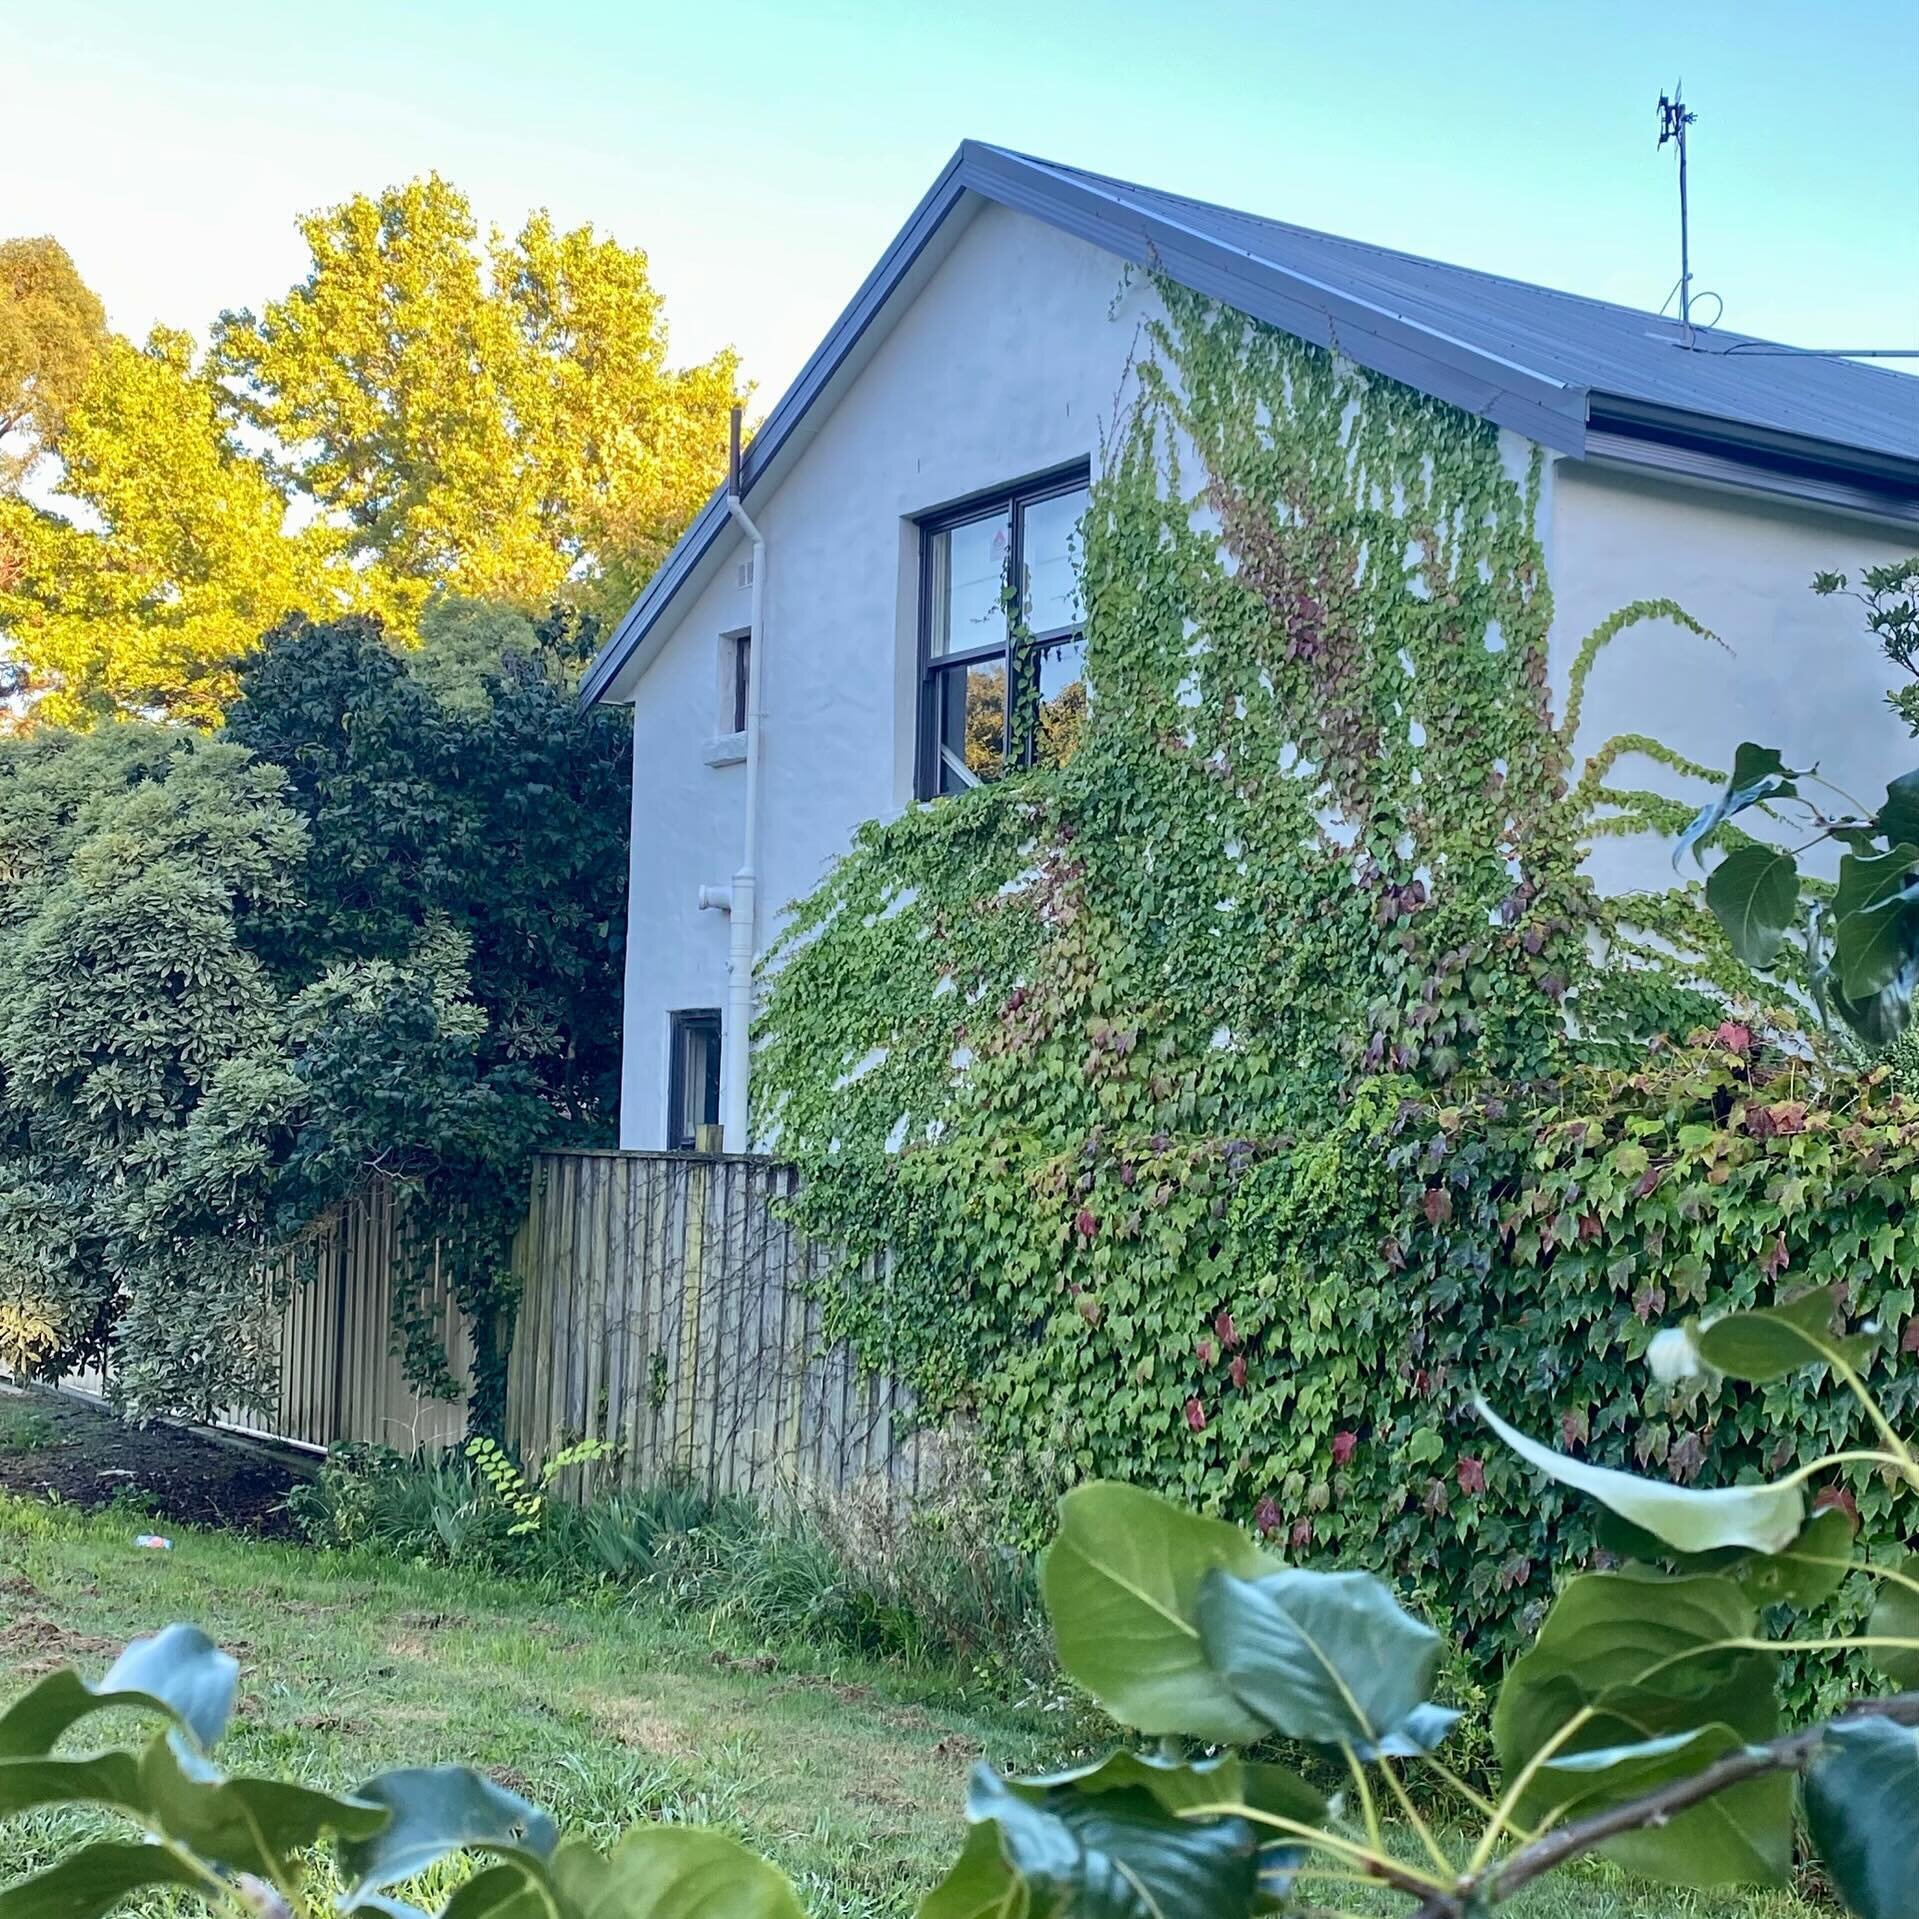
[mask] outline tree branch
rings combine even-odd
[[[1486,1881],[1482,1895],[1488,1903],[1499,1903],[1532,1881],[1626,1833],[1661,1826],[1684,1811],[1744,1781],[1777,1771],[1803,1771],[1817,1753],[1831,1724],[1861,1717],[1884,1717],[1902,1725],[1919,1725],[1919,1691],[1857,1702],[1831,1720],[1790,1734],[1767,1744],[1730,1753],[1715,1762],[1648,1795],[1552,1831],[1511,1854]],[[1451,1891],[1430,1893],[1412,1919],[1459,1919],[1474,1888],[1468,1882]]]

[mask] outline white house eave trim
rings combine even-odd
[[[1788,502],[1883,526],[1919,527],[1919,496],[1833,477],[1780,470],[1755,460],[1671,444],[1626,433],[1596,428],[1589,432],[1585,463],[1602,470],[1661,480],[1726,494]]]
[[[1136,201],[1122,190],[1002,149],[967,141],[953,157],[764,424],[745,457],[740,491],[747,500],[777,482],[902,310],[895,296],[913,292],[983,201],[1004,205],[1347,358],[1560,454],[1583,458],[1602,450],[1607,464],[1674,465],[1666,454],[1627,450],[1621,436],[1589,424],[1594,394],[1412,319],[1337,285],[1283,266]],[[657,648],[665,614],[682,594],[705,583],[736,537],[721,489],[710,499],[598,654],[582,681],[581,702],[630,701]],[[1839,478],[1809,480],[1729,459],[1726,472],[1694,470],[1692,479],[1902,522],[1909,516],[1894,494]]]

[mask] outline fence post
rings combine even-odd
[[[675,1435],[676,1463],[687,1473],[693,1472],[697,1393],[700,1376],[701,1297],[705,1258],[706,1216],[712,1161],[704,1156],[689,1161],[682,1258],[684,1279],[678,1340],[680,1373],[678,1400],[680,1430]]]

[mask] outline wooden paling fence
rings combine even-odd
[[[512,1253],[522,1295],[507,1370],[506,1440],[533,1470],[578,1440],[605,1441],[612,1453],[559,1479],[561,1494],[683,1476],[713,1491],[775,1497],[803,1485],[871,1485],[890,1499],[913,1499],[934,1476],[938,1438],[915,1430],[908,1393],[892,1379],[863,1373],[845,1343],[828,1344],[810,1290],[831,1255],[788,1227],[778,1205],[795,1187],[793,1170],[756,1156],[556,1151],[535,1158],[527,1216]],[[322,1448],[353,1440],[412,1450],[457,1444],[466,1436],[466,1400],[422,1399],[408,1383],[392,1337],[394,1287],[403,1267],[393,1190],[382,1184],[325,1223],[267,1281],[279,1308],[280,1390],[271,1413],[230,1411],[219,1423],[237,1431]],[[468,1329],[435,1264],[426,1295],[455,1379],[470,1388],[472,1351]],[[876,1258],[865,1277],[877,1289],[889,1285],[888,1261]],[[68,1383],[97,1393],[106,1383],[97,1373]]]
[[[410,1386],[392,1340],[394,1285],[402,1266],[394,1189],[382,1181],[319,1228],[312,1244],[289,1256],[274,1277],[275,1291],[286,1299],[280,1317],[279,1402],[270,1414],[232,1410],[221,1423],[233,1429],[324,1448],[347,1441],[389,1445],[403,1452],[458,1442],[466,1435],[466,1399],[423,1398]],[[472,1353],[466,1320],[452,1300],[436,1259],[426,1282],[423,1302],[444,1345],[451,1374],[463,1385],[470,1382]]]
[[[393,1288],[401,1264],[393,1189],[382,1182],[316,1227],[303,1245],[263,1277],[270,1297],[280,1303],[278,1403],[270,1410],[227,1409],[217,1423],[230,1430],[322,1449],[348,1440],[388,1445],[404,1452],[458,1442],[466,1433],[466,1401],[423,1398],[413,1390],[392,1347]],[[425,1300],[446,1349],[450,1369],[457,1381],[471,1381],[471,1348],[466,1322],[449,1295],[436,1262],[428,1279]],[[109,1381],[100,1369],[90,1369],[63,1382],[84,1393],[105,1394]]]
[[[541,1155],[534,1168],[529,1215],[515,1252],[524,1291],[508,1371],[507,1441],[533,1466],[582,1438],[605,1441],[618,1450],[613,1473],[597,1468],[591,1480],[636,1484],[682,1474],[712,1490],[774,1496],[805,1482],[840,1488],[865,1479],[909,1500],[931,1472],[933,1440],[913,1430],[909,1397],[892,1379],[863,1375],[845,1344],[827,1345],[809,1288],[830,1256],[787,1226],[777,1204],[794,1189],[792,1169],[752,1156],[574,1152]],[[869,1281],[886,1286],[886,1262],[875,1260]]]

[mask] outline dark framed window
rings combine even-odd
[[[736,733],[744,732],[747,728],[750,687],[752,634],[749,630],[727,636],[731,654],[731,730]]]
[[[1063,763],[1076,747],[1085,713],[1084,621],[1079,582],[1079,529],[1088,501],[1088,469],[1083,465],[958,505],[922,521],[918,791],[922,799],[957,792],[1028,765]]]
[[[670,1055],[667,1145],[670,1150],[692,1150],[698,1145],[698,1128],[720,1123],[721,1014],[716,1008],[673,1012],[670,1017]]]

